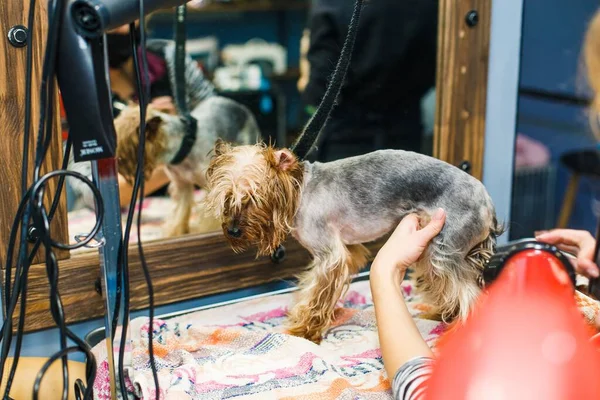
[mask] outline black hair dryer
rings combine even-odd
[[[139,0],[67,0],[61,16],[61,26],[59,38],[57,64],[57,78],[69,126],[69,136],[72,141],[75,162],[96,160],[114,157],[116,148],[116,137],[112,120],[111,93],[108,84],[104,32],[129,23],[139,18]],[[186,2],[181,0],[144,0],[145,14],[163,8],[169,8]]]

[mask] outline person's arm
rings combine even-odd
[[[419,229],[419,221],[417,215],[410,215],[405,217],[383,247],[381,248],[371,266],[370,280],[382,356],[387,374],[392,381],[392,388],[396,399],[415,399],[423,393],[424,385],[431,371],[431,362],[433,355],[429,347],[422,337],[405,303],[401,285],[407,268],[412,265],[419,259],[431,240],[442,230],[445,220],[445,212],[440,209],[433,216],[431,221],[423,229]]]
[[[404,300],[401,287],[403,273],[397,269],[393,269],[389,266],[373,265],[371,271],[371,284],[375,311],[378,328],[381,351],[388,377],[392,378],[403,364],[414,358],[421,357],[432,357],[432,352],[423,339],[415,324]]]
[[[170,180],[163,167],[157,167],[154,171],[150,179],[145,182],[144,187],[144,196],[151,194],[166,185],[169,184]],[[119,186],[120,204],[121,208],[129,207],[133,193],[133,186],[130,184],[119,174],[118,178]]]

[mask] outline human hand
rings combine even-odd
[[[161,112],[172,114],[176,114],[176,108],[173,102],[172,97],[168,96],[161,96],[153,99],[151,103],[152,107]]]
[[[419,220],[417,214],[411,214],[404,217],[398,226],[384,245],[379,251],[372,265],[371,271],[377,273],[382,273],[386,275],[400,272],[402,278],[407,268],[416,262],[421,256],[432,239],[439,234],[445,223],[446,214],[443,209],[438,209],[432,216],[431,221],[423,228],[419,230]]]
[[[595,238],[587,231],[583,230],[561,229],[555,229],[555,230],[536,232],[536,240],[545,243],[554,245],[563,251],[571,253],[576,256],[576,260],[571,260],[577,273],[588,277],[595,278],[600,277],[600,270],[593,260],[596,243]]]

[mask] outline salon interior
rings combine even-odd
[[[22,0],[1,5],[0,116],[0,168],[0,239],[2,326],[0,342],[1,390],[4,399],[369,399],[600,399],[600,293],[598,245],[600,204],[600,10],[597,1],[535,0],[192,0]]]

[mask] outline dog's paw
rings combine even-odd
[[[316,344],[320,344],[323,338],[320,330],[311,329],[307,326],[302,324],[294,324],[286,327],[285,332],[290,335],[306,339]]]

